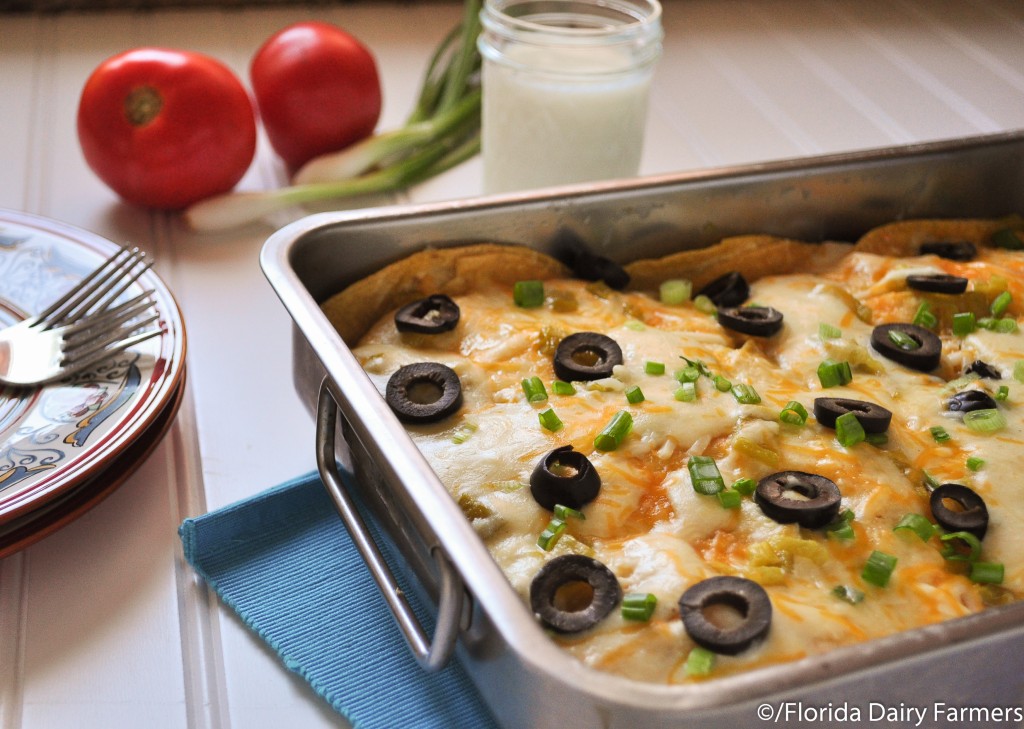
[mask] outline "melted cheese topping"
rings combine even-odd
[[[956,263],[931,256],[903,259],[852,253],[828,274],[769,277],[752,284],[750,300],[784,312],[784,329],[768,339],[731,333],[691,304],[670,306],[645,293],[620,293],[574,280],[545,281],[548,305],[531,310],[513,306],[511,290],[486,290],[455,297],[463,316],[455,330],[439,335],[398,334],[389,315],[368,333],[354,352],[382,392],[390,375],[403,364],[432,360],[452,367],[461,379],[465,403],[457,415],[435,425],[409,427],[410,434],[470,519],[513,586],[527,603],[531,579],[547,560],[569,551],[590,554],[615,572],[624,593],[653,593],[658,604],[649,623],[624,620],[616,610],[590,631],[554,638],[586,664],[635,679],[666,683],[688,681],[683,665],[693,645],[679,620],[678,601],[685,588],[719,573],[745,576],[764,585],[773,604],[773,623],[767,639],[735,657],[718,656],[713,676],[793,659],[977,611],[1024,593],[1024,507],[1017,481],[1024,441],[1024,386],[1012,377],[1024,354],[1024,335],[979,330],[963,338],[952,336],[948,323],[953,312],[970,309],[983,316],[997,291],[1007,287],[1014,298],[1007,316],[1016,316],[1024,296],[1024,263],[1019,255],[991,250],[972,263]],[[694,454],[713,455],[727,484],[788,469],[818,473],[836,482],[842,494],[842,508],[852,510],[855,538],[850,542],[767,518],[749,496],[734,510],[694,490],[685,462]],[[937,481],[967,484],[985,499],[991,516],[981,559],[1006,566],[1002,586],[979,586],[968,578],[964,564],[944,560],[938,536],[926,542],[895,526],[906,513],[930,517],[926,474]],[[527,485],[535,464],[552,449],[569,444],[589,457],[603,479],[599,496],[583,508],[585,520],[569,519],[567,532],[549,552],[536,543],[552,514],[535,503]],[[886,444],[845,447],[811,415],[803,427],[780,423],[779,411],[793,399],[812,412],[814,398],[825,396],[873,401],[894,413]],[[874,324],[910,320],[924,299],[940,319],[943,344],[942,365],[933,373],[914,372],[879,355],[868,346]],[[598,331],[618,341],[625,359],[609,379],[577,384],[575,395],[551,394],[553,352],[560,338],[577,331]],[[974,432],[944,410],[944,400],[957,389],[976,388],[995,393],[1000,384],[1009,386],[1009,399],[999,404],[1007,426],[991,435]],[[762,403],[743,404],[701,376],[695,402],[679,402],[674,372],[686,366],[685,359],[702,361],[710,372],[755,387]],[[973,290],[957,296],[911,292],[903,281],[909,273],[943,272],[970,277]],[[620,409],[632,413],[634,429],[614,452],[596,451],[593,438]],[[899,559],[887,588],[874,587],[860,573],[873,549]],[[853,382],[824,390],[816,369],[825,358],[852,363]],[[977,358],[1004,374],[1000,382],[971,378],[950,384]],[[547,402],[528,404],[520,382],[537,375],[549,386]],[[554,434],[540,426],[537,414],[551,406],[565,426]],[[838,585],[854,587],[866,596],[857,604],[844,603],[831,592]],[[819,336],[822,322],[842,329],[838,340]],[[640,385],[644,402],[628,404],[624,392]],[[940,445],[928,429],[942,425],[952,438]],[[645,374],[647,360],[666,364],[665,375]],[[966,467],[971,456],[985,460],[977,472]]]

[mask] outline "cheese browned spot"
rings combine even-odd
[[[472,522],[517,592],[527,601],[531,579],[541,565],[558,554],[575,551],[593,556],[614,571],[625,593],[654,593],[659,603],[650,622],[624,621],[617,611],[583,634],[553,638],[587,665],[640,680],[671,684],[686,681],[684,662],[693,644],[682,628],[676,602],[689,585],[720,574],[745,576],[765,585],[774,608],[773,624],[765,641],[736,656],[718,658],[714,676],[793,659],[984,609],[985,602],[1024,594],[1024,502],[1017,494],[1024,442],[1024,385],[1011,378],[1016,364],[1024,359],[1024,335],[980,330],[960,339],[941,320],[942,364],[933,374],[908,370],[869,349],[873,325],[907,320],[925,298],[938,312],[987,307],[1001,289],[1014,297],[1006,316],[1018,317],[1024,296],[1024,254],[987,249],[973,262],[959,263],[928,256],[900,258],[832,245],[820,249],[813,273],[796,273],[799,255],[790,254],[790,272],[759,277],[751,285],[751,301],[780,310],[785,316],[782,332],[764,339],[730,332],[689,304],[670,307],[645,291],[616,292],[584,282],[552,276],[552,270],[519,278],[543,278],[551,301],[575,301],[575,308],[562,305],[523,309],[512,305],[512,281],[464,285],[452,295],[463,313],[457,329],[437,336],[399,334],[386,311],[360,337],[354,353],[382,392],[389,375],[408,362],[431,360],[451,366],[462,379],[465,406],[449,420],[409,432]],[[852,543],[767,518],[749,496],[735,509],[723,508],[716,497],[695,493],[686,464],[691,455],[713,456],[727,484],[790,469],[817,473],[837,483],[844,508],[854,513]],[[1005,580],[1000,588],[982,588],[967,577],[963,565],[945,561],[938,538],[927,541],[892,528],[907,514],[930,515],[925,477],[969,485],[986,500],[991,519],[981,558],[1005,565]],[[602,477],[602,490],[549,553],[536,544],[552,514],[535,503],[526,484],[539,458],[565,444],[587,455]],[[820,395],[871,401],[894,413],[886,445],[840,446],[833,431],[810,419],[804,426],[781,424],[778,414],[793,399],[810,411]],[[624,361],[607,380],[576,384],[575,395],[551,395],[553,344],[579,330],[601,332],[620,344]],[[956,387],[995,389],[1007,384],[1010,400],[1000,405],[1007,427],[990,434],[974,432],[944,411],[943,402]],[[677,401],[675,374],[688,360],[700,360],[711,373],[754,387],[762,402],[745,405],[701,376],[695,402]],[[908,271],[958,274],[972,280],[972,290],[958,296],[910,293],[901,282]],[[617,450],[596,451],[593,438],[620,409],[632,413],[634,428]],[[860,571],[874,549],[898,557],[887,588],[864,582]],[[815,371],[824,359],[851,362],[853,381],[824,391]],[[977,358],[1005,373],[1002,382],[970,378],[950,385]],[[548,401],[528,404],[520,382],[538,375],[548,386]],[[655,262],[644,262],[634,283],[653,290],[658,280]],[[539,425],[538,412],[552,407],[565,426],[553,434]],[[864,591],[864,601],[850,605],[831,594],[838,584]],[[663,279],[686,275],[678,259],[665,266]],[[645,400],[629,405],[624,391],[639,385]],[[840,338],[821,338],[822,322],[841,329]],[[941,425],[952,437],[938,444],[928,429]],[[665,374],[647,374],[647,361],[665,363]],[[970,456],[985,460],[979,471],[966,467]]]

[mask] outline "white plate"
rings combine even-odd
[[[20,390],[0,387],[0,526],[26,515],[65,495],[100,473],[131,446],[154,423],[171,401],[184,373],[185,333],[179,308],[164,283],[150,269],[124,294],[127,298],[151,288],[164,333],[65,380],[36,389]],[[0,326],[8,325],[39,312],[108,258],[118,248],[112,241],[72,226],[19,212],[0,210]]]

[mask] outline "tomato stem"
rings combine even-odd
[[[125,97],[124,110],[127,120],[134,126],[144,126],[151,122],[161,111],[163,104],[163,97],[154,87],[146,85],[134,89]]]

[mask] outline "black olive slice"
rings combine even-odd
[[[737,272],[730,272],[712,281],[695,294],[707,296],[718,308],[739,306],[746,301],[749,296],[749,285],[741,273]]]
[[[618,264],[606,257],[593,253],[587,245],[580,238],[570,231],[564,230],[558,234],[559,241],[556,245],[556,256],[571,269],[574,276],[585,281],[602,281],[612,289],[621,290],[627,286],[630,280],[629,274]]]
[[[621,588],[615,575],[602,563],[585,555],[569,554],[550,559],[535,575],[530,585],[530,601],[532,610],[544,625],[559,633],[575,633],[594,627],[610,613],[622,598]]]
[[[719,308],[717,312],[717,319],[722,326],[735,331],[755,336],[772,336],[781,330],[783,322],[783,314],[772,307],[759,306]]]
[[[927,372],[936,368],[940,361],[942,344],[940,338],[932,332],[916,325],[905,323],[892,323],[880,325],[874,328],[871,335],[871,344],[879,354],[897,363],[918,371]],[[890,332],[905,335],[916,344],[916,348],[906,349],[896,344],[890,336]]]
[[[838,514],[842,496],[835,483],[824,476],[798,471],[785,471],[772,474],[760,480],[755,491],[755,501],[765,515],[779,523],[796,523],[806,528],[821,528],[830,523]]]
[[[995,401],[990,395],[980,390],[973,389],[961,391],[955,394],[948,399],[945,404],[947,411],[963,413],[977,410],[994,409],[998,406]]]
[[[977,374],[981,378],[997,380],[1003,379],[1000,371],[993,366],[981,360],[976,360],[967,368],[965,373],[972,373]]]
[[[578,510],[596,497],[601,487],[600,475],[586,456],[567,445],[556,449],[544,456],[537,464],[530,478],[530,488],[535,501],[545,509],[554,510],[556,503]]]
[[[962,531],[970,533],[979,539],[983,539],[987,530],[989,518],[986,505],[981,496],[967,486],[955,483],[946,483],[932,490],[929,502],[933,517],[946,531]],[[960,509],[956,510],[950,508],[943,502],[947,499],[959,505]]]
[[[457,304],[448,296],[441,294],[436,294],[411,303],[403,307],[396,312],[394,318],[396,328],[401,332],[412,332],[426,334],[436,334],[452,330],[458,324],[460,317],[460,310]]]
[[[909,287],[916,290],[928,292],[955,294],[963,293],[966,289],[969,282],[967,278],[960,277],[947,274],[915,274],[906,276],[906,282]]]
[[[460,380],[451,368],[437,362],[424,362],[403,366],[390,377],[385,390],[386,401],[398,418],[407,423],[419,424],[439,421],[455,413],[462,404],[462,392]]]
[[[554,358],[554,371],[559,379],[567,381],[586,381],[595,380],[611,376],[615,365],[623,364],[623,357],[619,345],[611,338],[605,335],[593,332],[579,332],[565,337],[558,345]]]
[[[765,636],[770,629],[772,617],[772,606],[766,591],[761,586],[749,579],[732,576],[715,576],[697,583],[686,590],[678,602],[684,628],[691,639],[700,646],[719,654],[737,655]],[[716,605],[727,606],[739,613],[739,621],[724,628],[708,617],[705,611]]]
[[[968,241],[935,241],[922,243],[918,251],[922,254],[930,254],[938,256],[945,259],[964,262],[972,260],[976,256],[977,252],[976,246],[972,243]]]
[[[629,274],[619,265],[610,259],[584,250],[579,250],[569,264],[575,277],[588,281],[602,281],[612,289],[621,290],[627,286],[630,280]]]
[[[892,418],[892,412],[885,408],[874,403],[852,399],[836,398],[823,398],[815,398],[813,407],[815,417],[820,424],[829,428],[835,428],[836,420],[845,413],[852,412],[866,433],[883,433],[888,429]]]

